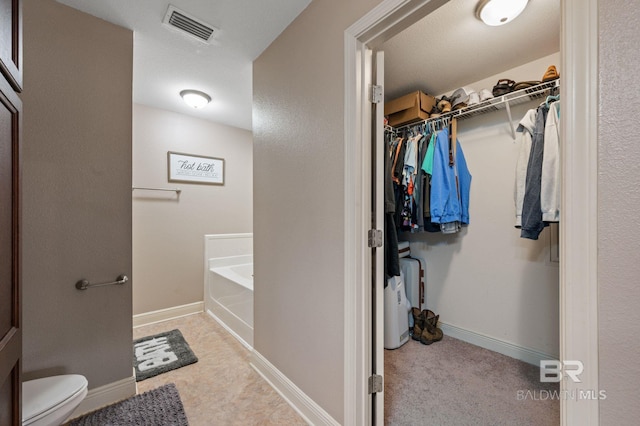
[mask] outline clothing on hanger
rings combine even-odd
[[[520,150],[516,165],[516,180],[514,193],[516,214],[515,227],[521,229],[522,221],[522,213],[525,190],[526,177],[529,158],[530,154],[536,119],[537,109],[530,109],[521,120],[516,131],[520,134],[518,140],[520,144]]]
[[[400,276],[400,270],[398,250],[398,240],[394,217],[396,204],[395,206],[394,184],[392,178],[392,166],[394,158],[392,154],[394,153],[396,146],[393,144],[399,142],[392,132],[385,132],[385,147],[387,147],[387,152],[385,156],[384,171],[384,179],[385,233],[384,251],[385,259],[384,267],[386,276]],[[387,280],[384,281],[386,286]]]
[[[404,159],[405,143],[404,145],[405,137],[398,137],[396,141],[396,148],[395,155],[392,167],[392,178],[394,182],[398,183],[402,177],[402,173],[404,168]]]
[[[527,169],[522,212],[521,237],[529,239],[537,240],[541,231],[546,226],[542,220],[541,201],[540,197],[543,155],[544,145],[544,135],[546,120],[549,109],[544,102],[537,110],[536,117],[536,123],[532,140],[531,152],[529,158]]]
[[[524,188],[524,197],[522,197],[522,178],[523,172],[521,162],[526,156],[523,152],[526,148],[527,139],[526,132],[523,131],[521,152],[516,169],[516,227],[521,224],[521,237],[537,240],[542,229],[552,222],[558,222],[560,218],[560,187],[561,183],[560,160],[560,107],[559,96],[548,96],[545,102],[540,105],[536,111],[534,131],[532,135],[530,152],[527,164]],[[529,131],[531,112],[530,110],[521,122],[522,127]]]
[[[461,230],[461,224],[469,224],[469,193],[471,177],[459,142],[455,136],[457,123],[446,117],[436,122],[432,121],[429,126],[421,125],[405,128],[401,131],[396,143],[392,143],[389,152],[392,174],[395,204],[395,224],[398,231],[413,232],[425,231],[451,233]],[[438,204],[446,201],[447,205],[442,212],[443,205]]]
[[[431,202],[430,207],[431,221],[436,223],[445,224],[458,221],[462,224],[469,224],[469,208],[470,186],[472,177],[468,169],[463,151],[458,140],[455,140],[457,154],[453,166],[449,166],[449,130],[446,128],[438,133],[434,150],[433,169],[431,184]]]
[[[544,145],[541,178],[541,202],[542,220],[546,222],[559,222],[560,218],[560,202],[561,198],[560,189],[561,184],[560,167],[561,163],[560,158],[560,122],[559,118],[560,102],[556,101],[550,104],[544,132]]]
[[[417,227],[416,232],[424,231],[425,203],[424,199],[425,195],[425,187],[428,183],[426,174],[421,166],[424,160],[429,143],[430,136],[425,128],[423,130],[422,137],[420,140],[418,148],[418,171],[416,181],[416,188],[414,196],[416,201],[417,213]]]

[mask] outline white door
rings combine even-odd
[[[371,229],[378,231],[378,237],[384,240],[385,231],[384,226],[384,156],[386,151],[384,137],[384,104],[383,100],[384,88],[384,52],[380,51],[373,53],[373,65],[371,99],[372,116],[371,177],[372,188],[371,201]],[[372,404],[373,424],[381,426],[384,424],[384,393],[383,389],[384,367],[384,332],[383,301],[385,276],[384,271],[384,246],[375,247],[375,243],[371,250],[372,304],[372,373],[378,380],[376,390],[375,379],[373,383]],[[379,386],[381,380],[375,376],[382,377],[382,390]]]

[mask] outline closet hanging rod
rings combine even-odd
[[[397,130],[408,128],[441,120],[454,118],[463,119],[493,111],[497,111],[504,108],[508,105],[516,105],[525,102],[543,97],[545,92],[552,89],[558,88],[561,80],[557,79],[552,81],[543,83],[496,97],[487,100],[481,103],[449,112],[443,113],[438,117],[429,118],[400,126],[394,128]]]
[[[132,191],[135,190],[141,190],[158,191],[175,192],[179,195],[181,193],[181,189],[177,188],[173,189],[169,188],[165,189],[166,188],[160,188],[140,187],[132,187]]]

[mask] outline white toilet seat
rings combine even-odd
[[[73,411],[86,396],[88,383],[85,376],[73,374],[48,377],[29,381],[22,383],[23,398],[22,426],[39,426],[60,425]]]

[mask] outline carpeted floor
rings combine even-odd
[[[231,426],[259,425],[264,426],[301,426],[307,424],[287,403],[249,364],[249,351],[207,314],[201,313],[133,329],[134,339],[178,328],[198,358],[198,362],[148,379],[137,383],[139,393],[170,383],[176,383],[190,426],[208,426],[212,425]]]
[[[548,397],[548,392],[559,391],[556,383],[540,383],[537,367],[450,337],[446,336],[442,341],[426,346],[412,340],[396,350],[385,350],[384,384],[385,396],[385,425],[429,425],[447,426],[514,425],[523,426],[528,425],[545,426],[558,425],[560,421],[559,401]]]
[[[551,391],[559,389],[557,385],[539,383],[539,368],[446,336],[443,340],[428,346],[412,341],[395,350],[385,350],[385,425],[435,425],[439,426],[492,425],[559,425],[559,400],[545,399],[540,390]],[[134,329],[135,338],[179,328],[200,359],[197,363],[138,382],[139,393],[173,382],[177,385],[189,423],[193,426],[216,424],[225,425],[301,425],[306,424],[248,364],[248,352],[213,320],[204,313]],[[519,391],[529,391],[525,399],[519,398]]]

